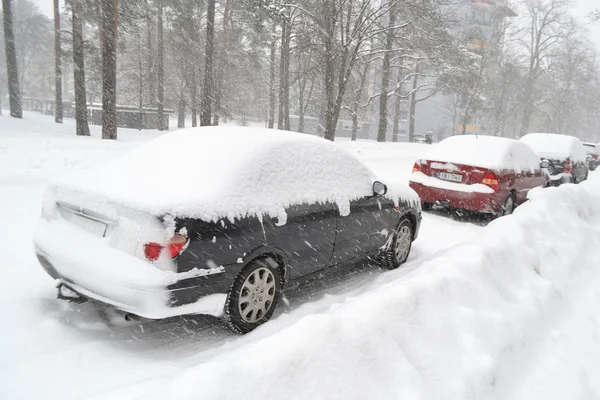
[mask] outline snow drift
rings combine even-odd
[[[581,282],[595,270],[600,254],[600,179],[592,174],[592,179],[581,184],[531,191],[529,202],[518,208],[514,215],[498,219],[482,231],[478,238],[436,254],[408,274],[402,269],[383,274],[359,296],[333,306],[325,313],[309,315],[295,322],[283,316],[263,326],[244,338],[245,346],[217,351],[215,356],[192,368],[153,394],[156,399],[262,399],[266,398],[311,399],[341,398],[348,399],[461,399],[514,398],[515,382],[527,373],[526,362],[518,362],[520,357],[526,357],[526,349],[543,336],[554,309],[563,300],[573,296]]]

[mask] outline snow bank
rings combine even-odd
[[[512,139],[490,136],[476,135],[468,135],[464,136],[454,136],[444,139],[423,156],[424,160],[447,162],[496,170],[512,170],[519,172],[529,170],[533,171],[540,168],[540,161],[531,150],[518,141]]]
[[[574,136],[544,133],[531,133],[522,137],[520,140],[529,146],[541,158],[545,158],[549,160],[565,160],[570,157],[573,161],[580,162],[586,162],[586,151],[579,139]]]
[[[146,211],[156,215],[171,214],[214,220],[224,217],[231,219],[255,215],[281,216],[290,205],[319,202],[335,202],[343,213],[349,212],[349,201],[372,194],[372,186],[376,178],[370,169],[336,144],[310,135],[265,129],[233,127],[210,127],[186,129],[164,135],[135,149],[125,156],[102,167],[58,180],[53,186],[55,191],[85,193],[91,197],[100,197],[125,206]],[[416,199],[416,195],[408,188],[392,187],[390,197],[402,194]]]
[[[287,325],[286,315],[263,326],[247,336],[244,347],[225,348],[154,393],[152,399],[254,399],[275,398],[298,399],[333,398],[356,399],[461,399],[516,398],[512,394],[521,375],[528,373],[527,362],[520,359],[522,351],[539,340],[561,298],[572,296],[585,275],[596,270],[600,252],[600,178],[591,174],[591,179],[580,185],[568,185],[529,192],[531,200],[517,209],[514,215],[498,219],[482,230],[477,238],[438,253],[408,274],[402,269],[383,274],[361,295],[331,307],[327,312],[308,316]]]

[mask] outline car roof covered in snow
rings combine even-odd
[[[486,168],[494,170],[513,170],[519,172],[523,170],[534,170],[540,168],[540,161],[533,151],[519,141],[512,139],[492,136],[478,135],[462,135],[447,138],[443,140],[426,153],[423,158],[427,160],[452,163]]]
[[[205,127],[185,129],[169,133],[136,148],[124,156],[106,165],[58,180],[54,185],[56,191],[79,196],[86,193],[88,199],[97,196],[110,202],[159,215],[171,214],[213,221],[226,217],[230,219],[266,215],[285,219],[285,208],[293,205],[331,202],[337,204],[342,214],[349,214],[349,201],[373,194],[372,187],[375,177],[371,170],[346,151],[334,143],[308,134],[256,128],[232,127]],[[415,194],[407,188],[403,190],[408,197]],[[390,199],[396,196],[395,190],[389,190]]]
[[[540,158],[544,158],[550,160],[565,160],[571,157],[574,161],[585,162],[586,158],[586,152],[580,140],[574,136],[548,133],[531,133],[522,137],[520,140],[528,145]]]

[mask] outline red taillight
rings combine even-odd
[[[147,259],[151,261],[156,261],[160,256],[164,248],[168,246],[170,258],[175,258],[181,254],[186,245],[188,241],[187,237],[179,234],[175,234],[168,242],[167,246],[164,246],[158,243],[154,242],[149,242],[144,245],[144,253]]]
[[[488,186],[494,190],[499,190],[499,184],[498,179],[496,175],[493,171],[488,171],[483,178],[482,182],[483,184]]]
[[[173,238],[169,241],[169,249],[171,258],[175,258],[180,255],[188,241],[188,238],[182,235],[176,234],[175,234]]]
[[[414,173],[417,172],[421,172],[421,166],[420,161],[418,161],[414,164],[412,172]]]
[[[564,165],[564,173],[572,174],[573,170],[573,163],[571,159],[567,159]]]
[[[156,261],[159,257],[162,251],[163,247],[163,246],[159,244],[154,242],[149,242],[151,243],[146,243],[144,246],[144,252],[147,259],[151,261]]]

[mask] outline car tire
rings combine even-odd
[[[431,210],[433,207],[433,203],[425,202],[421,202],[422,210],[427,211]]]
[[[412,245],[412,240],[414,236],[414,226],[408,218],[404,217],[399,222],[384,252],[382,264],[384,268],[391,270],[397,268],[404,263],[405,263],[410,253]]]
[[[225,308],[224,321],[231,330],[238,333],[244,334],[253,330],[270,319],[281,297],[282,283],[281,269],[277,262],[271,257],[266,256],[254,259],[245,267],[235,279],[228,294]]]
[[[515,197],[514,193],[511,193],[507,198],[502,206],[500,216],[504,216],[509,215],[513,213],[516,206],[515,205]]]

